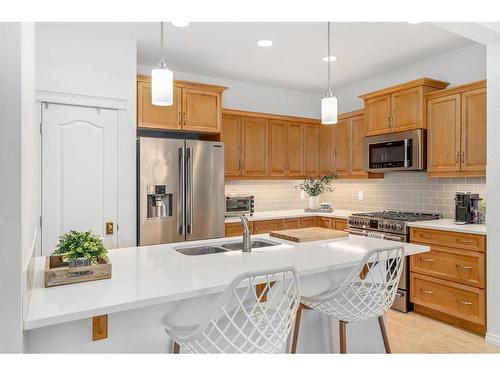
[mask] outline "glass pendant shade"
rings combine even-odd
[[[151,74],[152,98],[152,104],[159,106],[171,106],[173,103],[173,72],[169,69],[165,67],[160,67],[152,70]]]
[[[333,94],[329,94],[322,98],[321,103],[321,123],[325,125],[329,125],[336,124],[338,115],[337,102],[337,98]]]

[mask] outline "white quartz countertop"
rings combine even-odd
[[[420,221],[407,223],[409,227],[413,227],[431,229],[438,230],[451,231],[463,233],[467,233],[485,235],[487,234],[486,224],[468,224],[462,225],[458,224],[454,224],[453,220],[449,219],[442,219],[438,220]]]
[[[269,211],[255,212],[253,216],[245,215],[249,221],[268,220],[276,219],[289,218],[303,217],[312,216],[319,216],[335,218],[340,219],[347,219],[349,215],[355,213],[355,211],[344,210],[340,210],[334,209],[332,213],[316,212],[307,212],[303,209],[296,209],[292,210],[281,210]],[[229,217],[225,219],[225,223],[236,222],[240,222],[239,218],[235,217]]]
[[[222,291],[236,276],[242,273],[288,266],[296,267],[300,275],[308,275],[352,266],[358,262],[367,251],[379,248],[404,246],[406,256],[427,251],[430,247],[359,236],[352,236],[342,239],[297,243],[271,238],[281,245],[255,249],[250,253],[235,251],[199,256],[187,256],[178,252],[173,248],[201,244],[206,245],[241,241],[241,237],[237,237],[172,244],[127,248],[111,250],[109,254],[113,269],[111,279],[77,284],[44,288],[44,271],[45,257],[35,257],[34,262],[34,281],[24,328],[28,330],[91,317],[98,315],[119,312],[171,301],[175,301]],[[254,235],[252,239],[269,238],[268,235]]]

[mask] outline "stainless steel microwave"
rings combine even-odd
[[[425,130],[419,129],[415,130],[374,136],[365,137],[364,144],[365,170],[372,172],[409,171],[426,170],[426,145],[425,138],[426,134]]]
[[[254,211],[254,195],[235,194],[226,195],[226,203],[225,216],[233,216],[237,214],[242,214],[253,215]]]

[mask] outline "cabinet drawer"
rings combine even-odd
[[[233,223],[226,223],[225,226],[225,237],[240,236],[243,234],[243,228],[241,223],[237,222]],[[252,231],[252,222],[249,222],[250,231]]]
[[[317,217],[302,217],[300,220],[300,227],[302,228],[315,227],[318,225],[317,222]]]
[[[458,284],[411,272],[410,293],[410,299],[413,303],[462,319],[475,323],[485,325],[485,290]]]
[[[484,252],[486,248],[486,236],[480,235],[447,231],[434,230],[418,228],[410,228],[410,236],[411,242],[415,242],[445,246],[468,250],[479,251]]]
[[[280,219],[276,220],[269,220],[257,221],[253,222],[253,233],[256,234],[261,234],[268,233],[271,231],[277,230],[281,230],[282,228],[282,221],[283,220]]]
[[[485,254],[480,252],[471,251],[446,248],[438,246],[431,246],[431,251],[426,253],[417,254],[410,257],[410,267],[411,271],[452,281],[481,288],[485,288]]]
[[[347,228],[347,220],[339,219],[335,219],[334,222],[334,229],[339,230],[345,231]]]
[[[283,219],[282,228],[283,230],[288,229],[299,229],[300,227],[300,218],[291,218],[287,219]]]
[[[333,218],[323,217],[318,217],[318,226],[321,227],[333,229],[334,223],[334,222]]]

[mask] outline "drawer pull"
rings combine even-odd
[[[456,263],[456,267],[467,270],[471,270],[473,268],[472,266],[468,266],[457,264]]]
[[[428,239],[432,239],[434,236],[431,234],[424,233],[420,235],[422,236],[421,237]]]
[[[432,263],[433,261],[434,263],[434,259],[432,258],[423,258],[422,260],[426,262]]]
[[[432,291],[420,288],[420,291],[426,294],[434,294],[434,292]]]
[[[458,301],[462,304],[465,305],[472,305],[472,302],[468,301],[460,300],[462,301]]]
[[[457,242],[464,244],[472,244],[473,242],[472,240],[460,239],[456,239]]]

